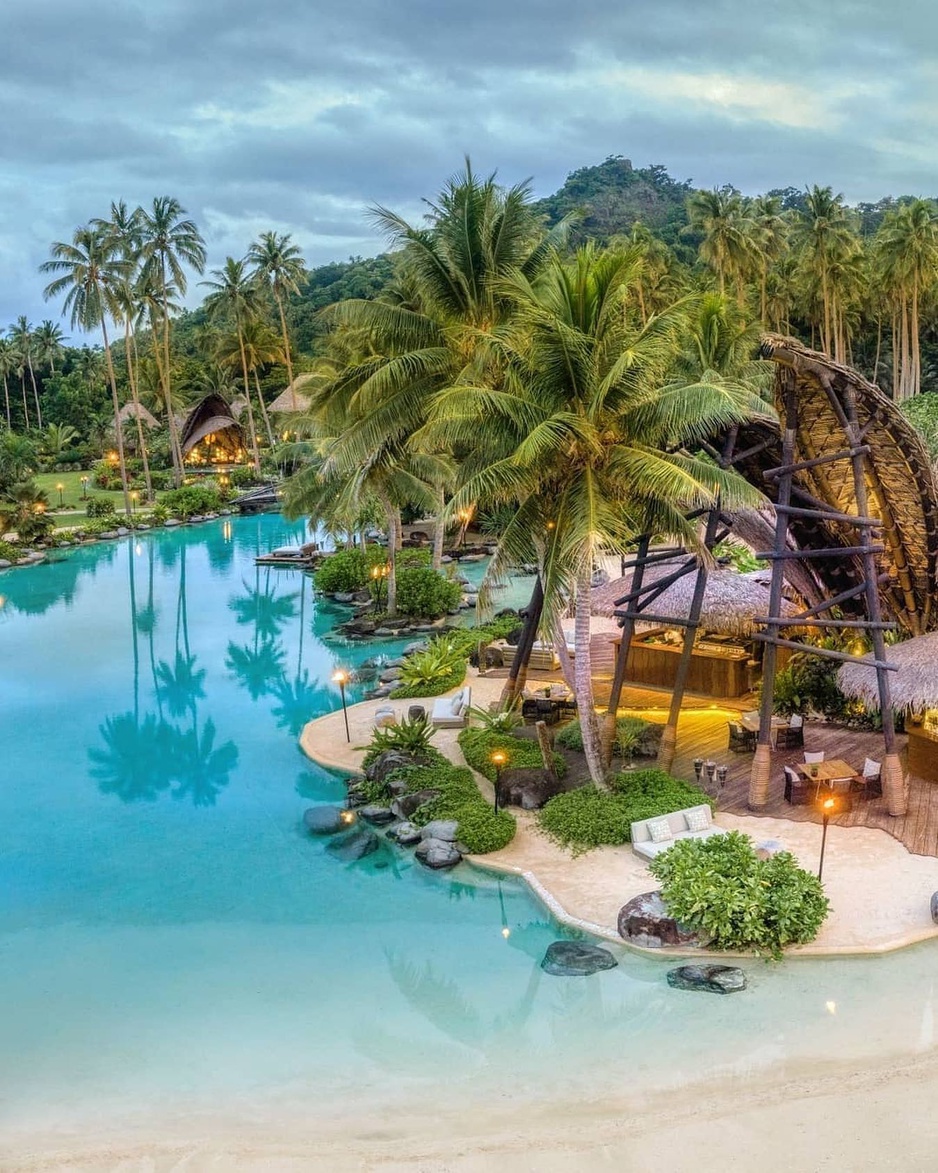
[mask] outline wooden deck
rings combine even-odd
[[[772,783],[769,804],[755,812],[747,808],[752,753],[733,753],[727,749],[729,711],[697,707],[706,702],[690,697],[683,708],[678,725],[677,753],[672,771],[676,776],[694,780],[693,760],[698,756],[728,767],[727,781],[722,791],[716,781],[710,788],[721,809],[736,814],[821,823],[821,815],[810,805],[792,806],[783,797],[784,781],[783,766],[803,761],[803,750],[776,751],[773,755]],[[847,827],[860,826],[882,829],[903,843],[911,853],[938,857],[938,786],[913,777],[909,781],[908,813],[897,818],[888,814],[882,797],[866,799],[853,795],[853,809],[831,819],[831,823]],[[805,748],[810,751],[823,751],[828,759],[843,759],[861,771],[865,757],[883,761],[882,735],[816,722],[805,723]],[[634,711],[653,719],[663,719],[648,709],[647,690],[626,689],[623,693],[623,711]],[[905,736],[897,739],[905,759]]]

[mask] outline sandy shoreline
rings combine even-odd
[[[886,1170],[934,1170],[938,1127],[933,1108],[938,1082],[938,1055],[915,1058],[896,1058],[858,1068],[836,1063],[733,1078],[637,1096],[600,1095],[577,1099],[535,1101],[512,1097],[509,1090],[476,1100],[447,1101],[444,1084],[439,1098],[416,1104],[348,1104],[346,1110],[317,1110],[315,1103],[252,1107],[235,1114],[200,1113],[184,1120],[152,1119],[81,1132],[8,1137],[0,1146],[0,1168],[14,1173],[65,1170],[87,1173],[185,1170],[190,1173],[212,1170],[320,1170],[338,1173],[508,1173],[515,1170],[548,1173],[577,1170],[722,1171],[730,1164],[743,1171]]]

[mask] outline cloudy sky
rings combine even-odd
[[[312,264],[381,251],[364,215],[369,203],[380,202],[413,217],[468,152],[478,170],[496,169],[506,182],[532,176],[538,195],[555,191],[569,171],[620,153],[639,165],[663,162],[676,177],[708,186],[731,181],[748,193],[788,184],[829,183],[855,201],[889,193],[938,194],[938,8],[932,0],[583,0],[344,0],[0,0],[0,144],[0,327],[24,312],[33,320],[58,316],[58,306],[43,304],[38,267],[53,240],[67,239],[77,225],[107,212],[112,198],[147,204],[157,194],[175,194],[198,223],[208,243],[210,267],[242,253],[259,230],[291,231]]]

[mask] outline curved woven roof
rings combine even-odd
[[[938,707],[938,632],[931,632],[888,647],[886,651],[887,662],[896,665],[896,671],[889,672],[890,692],[894,708],[916,710]],[[847,663],[838,672],[838,684],[846,695],[860,699],[874,708],[878,708],[880,703],[876,673],[874,667],[856,663]],[[863,659],[873,660],[871,654]]]
[[[180,444],[183,456],[187,456],[200,441],[213,434],[229,431],[239,447],[242,442],[242,429],[232,415],[230,406],[224,398],[216,393],[211,393],[206,396],[190,411],[183,425],[180,437]]]
[[[302,393],[301,389],[315,379],[315,375],[311,373],[301,373],[279,394],[269,406],[268,410],[272,413],[285,413],[302,412],[308,410],[310,403],[309,395]]]
[[[881,591],[886,610],[914,635],[938,625],[938,608],[933,604],[938,576],[938,494],[928,457],[919,436],[891,400],[858,373],[791,338],[767,334],[760,353],[779,365],[775,386],[776,406],[783,411],[785,390],[793,377],[797,387],[799,419],[794,458],[798,462],[843,451],[847,446],[844,430],[828,393],[841,405],[853,393],[864,443],[869,445],[868,513],[882,519],[881,543],[887,548],[878,561],[890,578]],[[850,461],[843,460],[795,473],[796,485],[840,512],[858,513]],[[742,473],[772,499],[777,487],[764,479],[764,471],[781,463],[780,437],[765,424],[743,429],[736,447],[741,452],[769,438],[770,446],[736,465]],[[821,548],[856,545],[856,529],[849,524],[792,517],[789,530],[800,548]],[[811,571],[830,596],[860,581],[859,561],[846,555],[842,560],[821,559],[810,562]]]

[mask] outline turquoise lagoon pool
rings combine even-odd
[[[160,1110],[194,1111],[200,1104],[290,1093],[313,1105],[365,1094],[371,1102],[438,1088],[439,1077],[473,1095],[490,1086],[548,1097],[677,1084],[715,1073],[738,1075],[817,1058],[911,1053],[932,1047],[935,947],[925,946],[890,958],[748,965],[752,985],[745,994],[723,999],[670,991],[663,980],[667,964],[622,953],[620,968],[585,979],[548,978],[537,965],[548,943],[562,933],[520,883],[462,867],[452,874],[431,874],[390,848],[355,865],[337,863],[300,830],[305,807],[342,798],[341,782],[302,758],[296,739],[303,722],[338,705],[330,671],[373,654],[374,646],[347,647],[324,639],[336,615],[316,604],[307,579],[293,571],[255,571],[254,555],[299,533],[276,515],[216,522],[68,552],[53,563],[0,574],[0,730],[3,746],[0,829],[0,1123],[18,1128]]]

